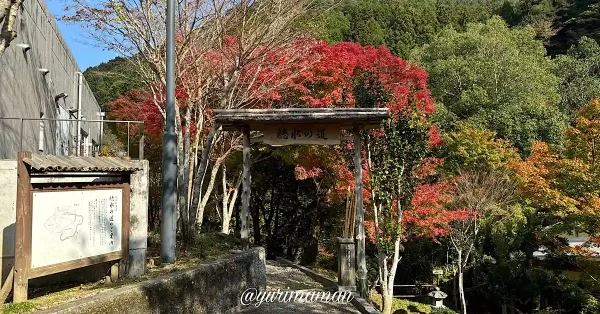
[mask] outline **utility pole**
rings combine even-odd
[[[161,234],[161,260],[165,263],[171,264],[175,262],[176,234],[176,222],[175,211],[177,198],[176,194],[177,178],[177,136],[175,132],[175,14],[176,4],[175,0],[167,0],[167,10],[166,14],[167,18],[166,33],[167,42],[166,57],[166,113],[165,130],[163,134],[162,191],[162,211]]]

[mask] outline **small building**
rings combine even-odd
[[[566,239],[569,246],[574,247],[583,246],[589,241],[590,237],[578,237],[574,236],[572,237],[567,237]],[[547,249],[543,246],[533,253],[533,257],[543,261],[546,257],[547,253]],[[589,251],[597,253],[595,256],[589,256],[588,258],[596,261],[600,261],[600,247],[596,246],[591,246],[593,247],[589,247]]]
[[[19,150],[59,155],[67,155],[75,150],[77,139],[77,118],[79,113],[82,119],[91,120],[98,120],[101,109],[60,32],[52,15],[43,0],[24,0],[14,25],[17,36],[0,58],[0,159],[15,159]],[[99,145],[100,123],[82,122],[80,126],[80,145],[82,154],[92,155]],[[72,120],[62,121],[21,120],[18,118],[31,119],[42,118]],[[80,102],[81,112],[76,111]]]

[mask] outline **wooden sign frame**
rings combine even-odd
[[[129,256],[130,207],[131,189],[127,179],[120,183],[99,184],[95,183],[31,183],[31,175],[23,159],[32,157],[30,152],[20,152],[18,156],[17,175],[16,229],[15,242],[15,264],[13,302],[19,302],[27,300],[28,284],[29,279],[40,277],[101,263],[115,261],[125,262]],[[34,192],[79,191],[102,190],[120,189],[122,193],[122,223],[121,246],[120,251],[83,258],[36,268],[31,269],[32,231],[32,209]],[[114,266],[111,270],[113,278],[118,276],[118,268]]]

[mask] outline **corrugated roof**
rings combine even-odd
[[[289,108],[287,109],[219,109],[215,110],[215,121],[226,129],[234,129],[243,125],[250,125],[252,129],[267,124],[306,123],[333,124],[338,124],[342,126],[351,126],[358,123],[364,127],[377,127],[381,121],[389,117],[388,112],[386,108]]]
[[[30,165],[33,170],[40,172],[133,172],[141,169],[129,160],[111,157],[87,157],[46,155],[32,154],[32,158],[24,158],[23,160],[26,164]]]

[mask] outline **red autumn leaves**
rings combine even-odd
[[[428,72],[392,54],[384,47],[361,46],[355,43],[342,43],[331,45],[308,38],[301,38],[285,47],[264,47],[270,52],[258,54],[262,57],[245,65],[241,72],[239,88],[243,88],[247,98],[246,105],[252,108],[299,106],[308,107],[356,107],[364,105],[357,100],[355,88],[362,78],[372,80],[364,84],[374,84],[389,96],[383,101],[372,105],[379,107],[387,107],[394,118],[400,115],[418,115],[424,118],[435,110],[434,101],[427,87]],[[410,207],[405,213],[404,223],[415,227],[415,235],[433,237],[446,235],[451,221],[474,217],[467,211],[446,211],[444,205],[452,200],[452,180],[418,185]],[[300,150],[295,172],[298,179],[318,178],[327,176],[336,183],[325,200],[331,202],[344,202],[349,189],[355,188],[352,167],[344,156],[343,148],[313,148]],[[142,120],[146,121],[146,133],[158,140],[162,134],[162,115],[153,103],[153,97],[158,97],[164,103],[163,95],[155,96],[148,92],[135,89],[109,104],[111,115],[116,118]],[[228,64],[227,60],[235,57],[235,39],[228,37],[222,50],[209,50],[201,54],[215,71],[228,71],[228,69],[217,69]],[[176,95],[182,109],[187,105],[190,87],[180,86]],[[420,167],[421,175],[429,175],[442,161],[429,159]],[[428,146],[435,147],[441,145],[440,135],[435,126],[430,126]],[[365,185],[364,199],[368,207],[371,195],[368,171],[363,170]],[[190,73],[180,80],[181,84],[197,84]],[[210,120],[210,112],[219,105],[207,103],[205,114],[206,121]],[[366,226],[374,233],[372,226]],[[233,49],[226,49],[230,45]]]

